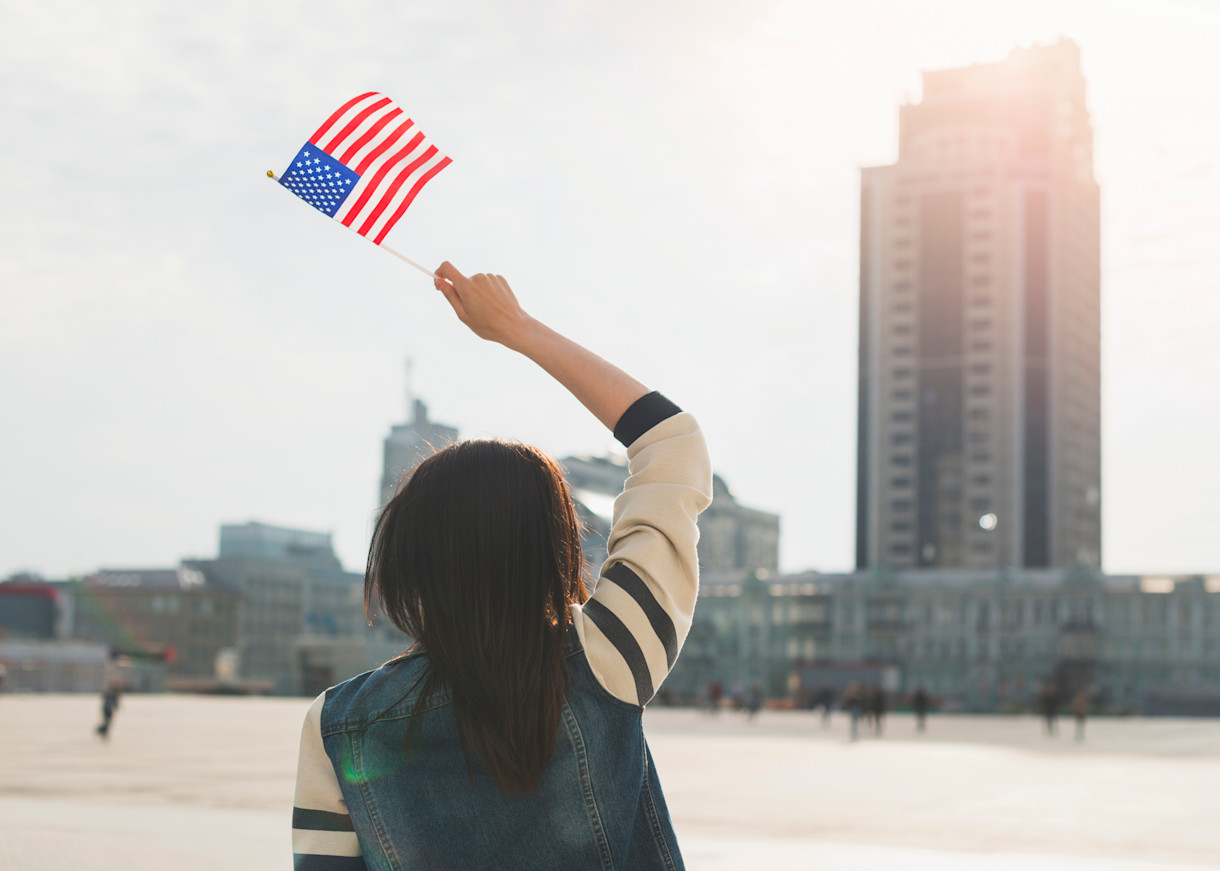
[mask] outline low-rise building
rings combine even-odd
[[[1194,711],[1220,697],[1220,576],[1118,576],[1081,569],[1016,569],[999,571],[955,570],[774,575],[764,572],[730,575],[704,574],[691,635],[666,686],[673,697],[693,699],[713,680],[729,688],[759,683],[770,696],[806,705],[824,683],[841,684],[845,666],[894,675],[889,689],[901,697],[922,686],[947,706],[976,711],[1019,710],[1033,706],[1042,687],[1053,686],[1064,704],[1077,690],[1088,690],[1096,704],[1115,711]]]

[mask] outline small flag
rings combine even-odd
[[[380,245],[385,236],[405,212],[425,184],[452,161],[431,144],[410,118],[394,102],[380,93],[372,92],[357,96],[343,105],[311,136],[279,180],[283,186],[314,207]]]

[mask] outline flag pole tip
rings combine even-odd
[[[274,179],[275,175],[273,171],[271,170],[267,170],[266,175],[270,178]]]

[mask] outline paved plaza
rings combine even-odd
[[[926,734],[918,735],[910,716],[887,717],[884,736],[848,741],[846,717],[836,716],[827,727],[816,713],[764,712],[751,722],[741,714],[655,708],[646,713],[647,731],[690,869],[882,869],[970,871],[1140,871],[1220,868],[1220,723],[1200,720],[1090,720],[1085,741],[1075,742],[1070,721],[1061,721],[1058,737],[1046,738],[1034,717],[931,717]],[[289,821],[299,729],[309,699],[125,696],[107,745],[93,734],[100,703],[94,696],[0,695],[0,871],[201,871],[290,868]]]

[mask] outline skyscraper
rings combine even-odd
[[[897,163],[863,169],[861,210],[857,524],[858,567],[1100,566],[1099,194],[1092,167],[1092,136],[1078,46],[1063,39],[1053,45],[1014,50],[1003,61],[924,73],[922,101],[901,107]]]
[[[411,402],[413,418],[409,423],[393,425],[391,431],[384,441],[384,459],[380,490],[380,506],[385,506],[396,493],[398,484],[402,477],[433,452],[457,441],[458,429],[429,421],[427,407],[422,400],[415,399]]]

